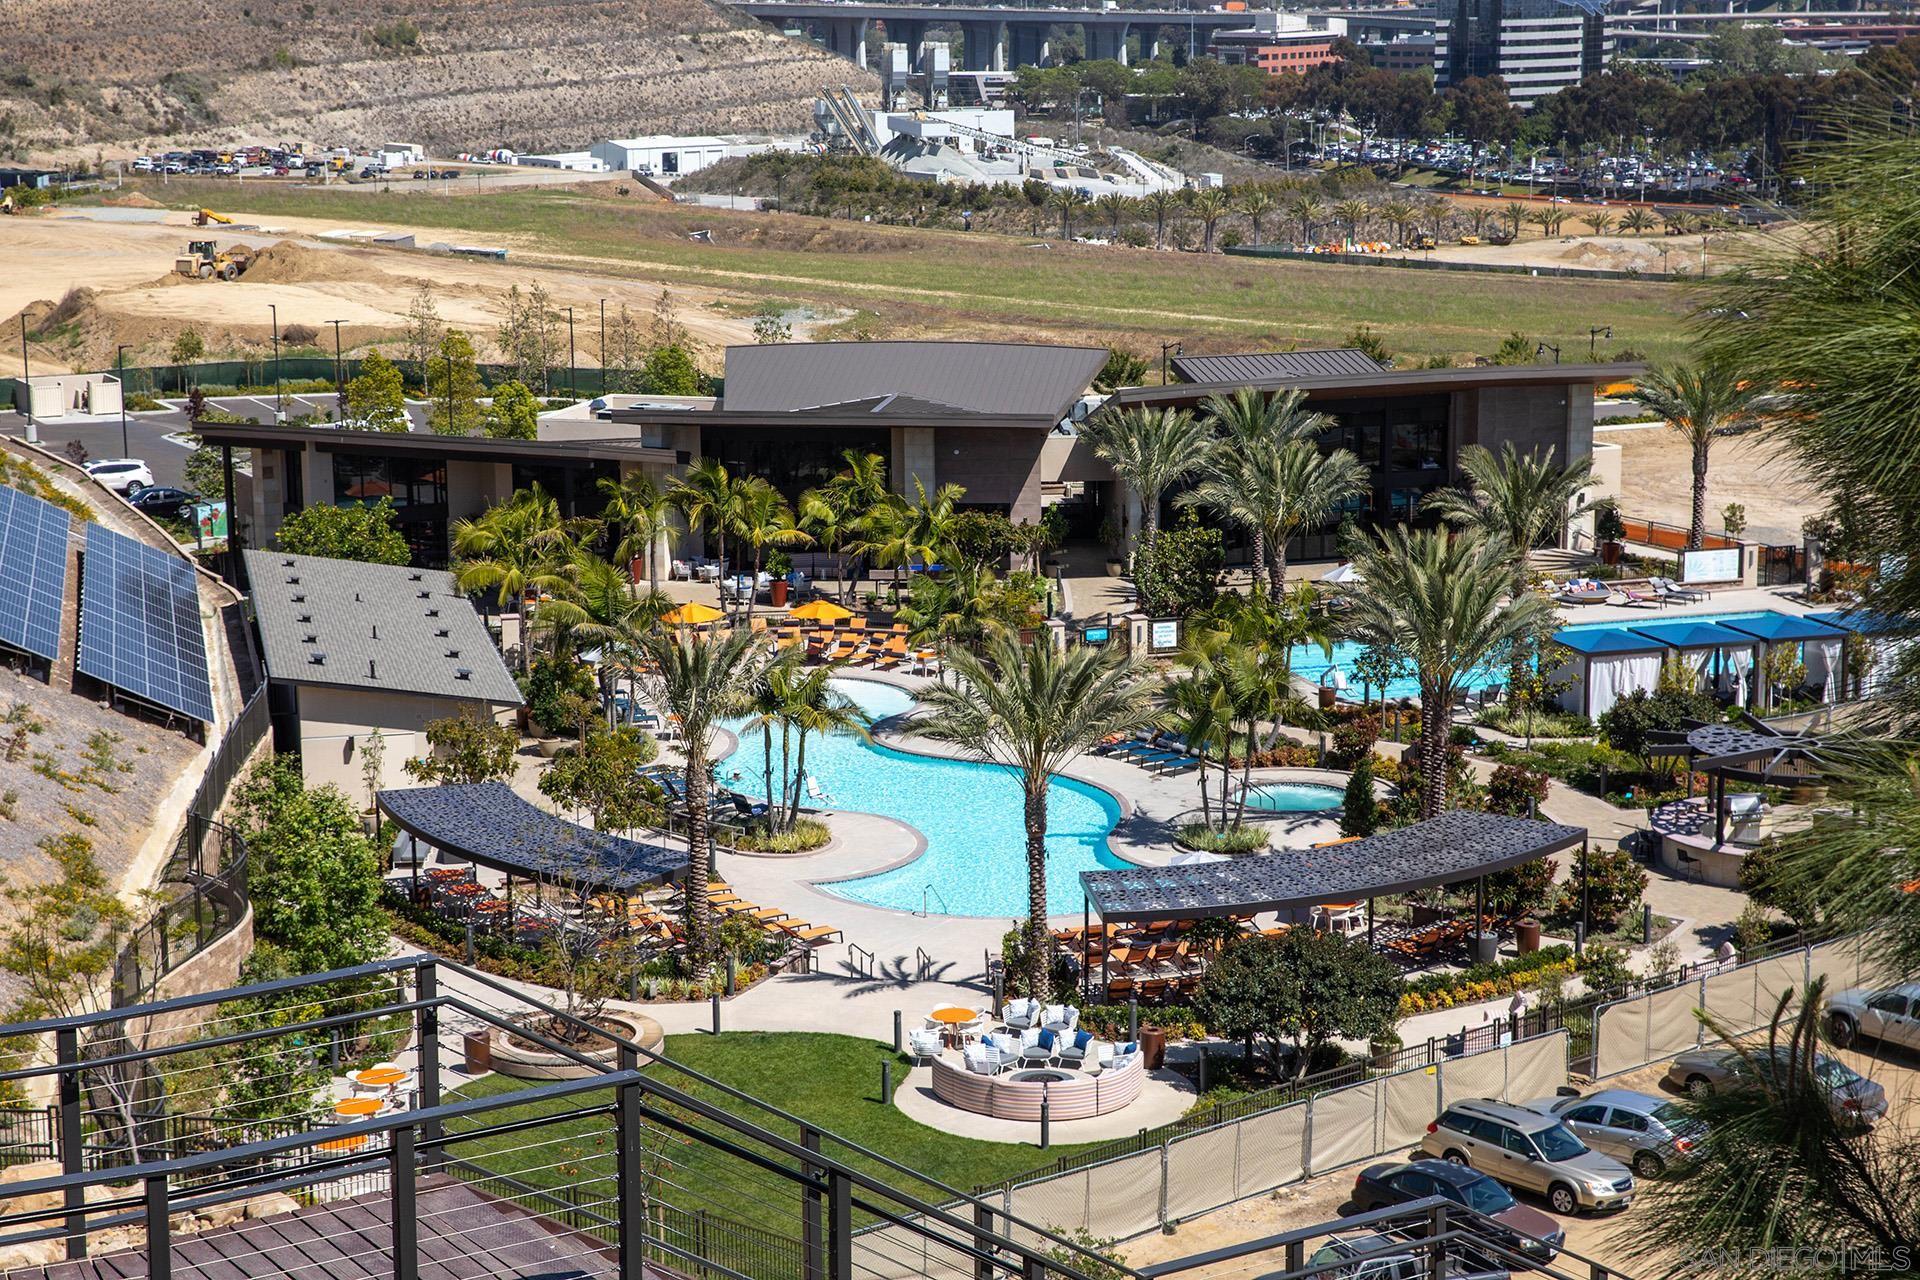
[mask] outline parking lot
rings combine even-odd
[[[1153,1234],[1131,1241],[1120,1250],[1128,1264],[1137,1268],[1329,1221],[1355,1211],[1349,1200],[1360,1164],[1301,1182],[1181,1224],[1173,1234]],[[1566,1250],[1631,1276],[1653,1275],[1662,1269],[1660,1260],[1634,1256],[1642,1235],[1639,1205],[1607,1216],[1566,1216],[1553,1214],[1542,1198],[1516,1190],[1516,1199],[1557,1219],[1567,1233]],[[1859,1073],[1879,1082],[1887,1092],[1890,1110],[1882,1128],[1906,1132],[1920,1126],[1920,1055],[1896,1049],[1876,1051],[1870,1044],[1863,1050],[1828,1050]],[[1260,1276],[1284,1269],[1282,1257],[1256,1255],[1181,1274],[1211,1280]],[[1606,1080],[1601,1086],[1673,1097],[1681,1096],[1660,1084],[1668,1066],[1663,1062]],[[1412,1149],[1379,1157],[1381,1161],[1419,1158]],[[1586,1269],[1569,1257],[1561,1268],[1576,1274]]]

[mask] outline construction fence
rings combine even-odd
[[[1744,1033],[1768,1024],[1783,994],[1799,994],[1815,978],[1825,978],[1828,993],[1874,981],[1874,968],[1858,937],[1849,937],[1793,950],[1602,1005],[1596,1010],[1593,1030],[1594,1078],[1606,1078],[1643,1067],[1712,1042],[1716,1035],[1701,1018],[1703,1013],[1732,1033]]]
[[[1181,1135],[1127,1155],[1011,1186],[1001,1192],[1004,1213],[1070,1237],[1082,1231],[1099,1240],[1124,1240],[1411,1145],[1446,1107],[1461,1099],[1486,1097],[1523,1101],[1551,1095],[1568,1083],[1568,1032],[1561,1030],[1472,1055],[1420,1066],[1318,1094],[1306,1100]],[[924,1236],[886,1225],[856,1237],[855,1263],[883,1278],[925,1275],[933,1280],[973,1280],[972,1261],[928,1250]]]

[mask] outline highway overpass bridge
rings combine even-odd
[[[783,28],[810,29],[830,50],[866,66],[866,35],[872,22],[883,23],[889,41],[917,47],[935,23],[956,26],[963,32],[962,68],[974,71],[1004,71],[1045,61],[1052,27],[1081,27],[1087,58],[1129,61],[1128,36],[1140,30],[1152,55],[1167,39],[1181,40],[1192,54],[1204,53],[1215,30],[1244,29],[1252,24],[1252,14],[1201,9],[1133,9],[865,2],[834,3],[829,0],[733,0],[732,8]]]

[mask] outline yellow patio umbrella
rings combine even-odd
[[[852,611],[825,599],[817,599],[796,607],[789,611],[789,618],[815,621],[832,622],[844,620],[852,616]]]
[[[690,602],[681,605],[662,615],[661,621],[669,625],[680,626],[709,624],[720,620],[725,616],[723,612],[711,606],[696,602]]]

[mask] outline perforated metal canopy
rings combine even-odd
[[[1351,901],[1466,881],[1581,846],[1588,836],[1585,828],[1459,809],[1413,825],[1352,842],[1320,848],[1285,850],[1222,862],[1080,873],[1091,911],[1103,921],[1164,920],[1259,913],[1338,901]]]
[[[642,843],[564,821],[527,802],[501,781],[382,791],[377,794],[378,805],[402,830],[440,849],[503,871],[525,874],[569,885],[584,885],[621,893],[660,882],[686,869],[686,851]]]
[[[70,516],[56,505],[0,485],[0,644],[53,661],[57,654],[64,603]]]

